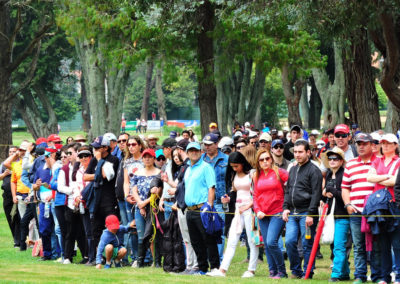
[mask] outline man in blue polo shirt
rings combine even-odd
[[[187,153],[190,160],[190,165],[187,169],[184,176],[185,188],[185,202],[188,207],[187,208],[186,218],[191,242],[197,257],[199,270],[197,274],[205,274],[208,270],[208,264],[210,262],[211,270],[219,268],[220,263],[217,245],[217,239],[213,236],[207,234],[203,225],[200,214],[200,209],[207,201],[209,205],[214,205],[215,193],[215,187],[216,183],[214,169],[201,158],[200,144],[196,142],[190,142],[187,147]]]

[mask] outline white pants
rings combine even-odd
[[[259,252],[259,248],[255,246],[251,238],[252,215],[252,211],[253,210],[249,209],[241,214],[236,213],[232,222],[229,232],[227,245],[221,265],[220,269],[227,271],[229,267],[235,253],[236,247],[238,243],[240,238],[241,232],[238,232],[236,225],[239,221],[242,228],[245,227],[246,232],[249,246],[250,250],[250,256],[248,268],[248,271],[255,271],[257,266],[257,261]]]
[[[191,244],[190,239],[189,232],[186,219],[186,215],[183,214],[181,209],[178,209],[178,220],[183,240],[185,244],[186,250],[186,263],[187,269],[196,270],[198,269],[198,264],[196,255],[194,250]],[[185,213],[188,212],[186,208]]]

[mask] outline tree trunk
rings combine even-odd
[[[148,116],[148,111],[149,101],[151,93],[152,87],[152,81],[154,65],[154,62],[152,58],[147,58],[146,63],[146,84],[143,98],[142,102],[141,113],[140,119],[145,119],[147,122]]]
[[[304,83],[300,80],[295,80],[294,78],[290,79],[290,73],[288,65],[284,64],[281,71],[282,85],[288,109],[288,122],[289,126],[296,125],[302,126],[302,122],[299,109],[299,105],[301,96],[301,90]]]
[[[309,129],[310,109],[310,108],[308,100],[308,94],[307,85],[306,83],[302,90],[301,94],[300,105],[301,115],[303,123],[303,127],[306,129]]]
[[[205,0],[199,7],[196,14],[199,16],[200,31],[197,35],[197,61],[201,71],[197,72],[200,115],[201,123],[201,131],[203,136],[207,134],[209,130],[208,126],[212,122],[217,122],[217,116],[216,99],[217,95],[214,77],[214,42],[212,36],[208,34],[214,31],[215,25],[215,12],[213,4],[209,0]]]
[[[325,69],[318,69],[316,68],[312,69],[313,77],[317,88],[320,95],[323,106],[324,127],[328,129],[328,128],[332,128],[336,125],[345,122],[344,110],[345,104],[345,94],[344,87],[345,89],[344,75],[342,61],[342,53],[340,49],[335,43],[334,45],[334,55],[335,73],[333,83],[331,82],[327,73]]]
[[[82,113],[82,117],[83,121],[82,128],[84,132],[88,132],[90,128],[91,124],[90,117],[91,117],[90,113],[90,109],[88,101],[86,87],[84,79],[84,75],[82,71],[81,74],[80,80],[81,90],[81,95]]]
[[[375,87],[375,80],[372,73],[371,60],[371,53],[367,36],[367,32],[364,30],[359,30],[356,35],[352,37],[352,43],[350,47],[350,52],[349,56],[343,58],[343,67],[345,78],[345,92],[348,99],[348,103],[350,116],[350,121],[359,125],[361,130],[365,132],[371,132],[381,128],[380,118],[378,106],[378,96]]]
[[[395,135],[400,128],[400,111],[392,102],[388,101],[387,108],[386,120],[385,125],[385,129],[384,127],[385,132],[390,133],[395,133]]]
[[[309,123],[309,127],[315,129],[320,129],[321,127],[320,123],[322,110],[322,102],[320,98],[320,96],[317,89],[315,85],[314,78],[310,77],[311,90],[310,99],[310,110]]]
[[[158,115],[160,119],[162,118],[166,123],[167,119],[167,116],[165,108],[165,96],[162,87],[162,67],[158,67],[160,68],[157,68],[156,73],[155,87],[157,96],[158,114]]]

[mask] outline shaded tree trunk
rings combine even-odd
[[[146,63],[146,82],[144,94],[142,102],[141,113],[140,119],[145,119],[147,122],[148,117],[148,113],[149,101],[151,93],[153,86],[152,80],[154,67],[154,62],[152,58],[147,58]]]
[[[82,112],[82,117],[83,121],[82,128],[84,132],[88,132],[90,128],[91,124],[90,117],[91,119],[90,110],[90,109],[87,96],[86,87],[84,79],[84,75],[82,71],[81,74],[80,80],[81,92],[81,99],[82,109],[81,114]]]
[[[214,41],[212,37],[209,33],[213,31],[215,27],[215,9],[213,5],[209,0],[205,0],[197,9],[197,14],[199,18],[200,31],[197,35],[197,61],[201,71],[197,71],[199,102],[201,126],[201,131],[203,136],[209,132],[208,127],[211,122],[217,122],[217,112],[216,103],[217,93],[214,79]]]
[[[385,126],[384,130],[388,133],[396,133],[400,128],[400,109],[395,106],[392,102],[388,101],[387,108],[387,112]]]
[[[320,98],[320,96],[317,89],[315,85],[314,78],[311,76],[309,80],[311,86],[310,101],[310,108],[309,123],[309,127],[315,129],[320,129],[321,127],[320,123],[322,110],[322,102]]]
[[[304,84],[304,81],[300,79],[296,79],[294,74],[290,74],[289,66],[285,63],[282,67],[281,71],[282,85],[288,109],[288,122],[289,126],[296,125],[302,126],[302,122],[299,109],[299,105],[302,92],[301,91]]]
[[[162,118],[166,123],[167,119],[167,116],[165,108],[165,96],[162,87],[162,67],[158,68],[157,68],[156,72],[155,87],[157,96],[158,114],[158,115],[160,119]]]
[[[342,61],[342,53],[339,47],[334,43],[333,53],[334,59],[334,75],[333,82],[330,80],[329,75],[325,69],[319,68],[321,69],[314,68],[312,71],[314,80],[323,105],[324,128],[332,128],[336,125],[345,122],[344,110],[345,104],[345,85],[343,68]]]
[[[302,92],[300,101],[300,105],[301,115],[303,123],[303,127],[308,130],[309,126],[310,108],[308,98],[308,94],[307,85],[306,83],[302,89]]]
[[[359,30],[356,36],[352,36],[352,43],[349,48],[350,54],[343,57],[343,68],[345,76],[345,92],[347,97],[351,123],[355,123],[359,124],[361,130],[365,132],[371,132],[381,128],[380,118],[378,106],[378,96],[375,87],[375,80],[372,72],[371,61],[371,53],[368,40],[367,33],[365,30]]]

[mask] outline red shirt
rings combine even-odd
[[[271,215],[283,212],[284,192],[283,185],[287,182],[288,178],[288,172],[282,168],[278,170],[280,178],[279,180],[274,170],[269,170],[266,176],[263,170],[257,180],[254,183],[253,204],[254,210],[256,213],[259,211],[263,212],[264,214]]]
[[[391,175],[395,175],[396,171],[399,167],[399,160],[398,162],[399,156],[395,155],[387,166],[384,165],[385,157],[377,157],[372,164],[372,167],[376,169],[376,173],[379,175],[384,175],[389,174],[389,170]],[[373,192],[377,192],[376,191],[381,189],[386,188],[386,186],[376,183]],[[387,187],[393,198],[394,198],[394,188],[392,187]]]

